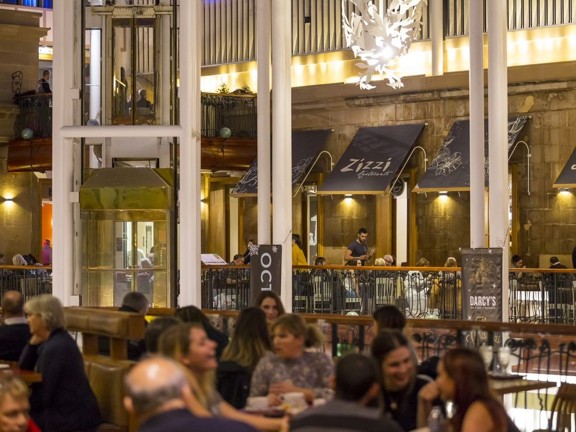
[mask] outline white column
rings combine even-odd
[[[507,208],[508,204],[508,166],[507,129],[508,107],[507,86],[506,3],[499,0],[490,0],[488,6],[489,71],[488,69],[489,93],[489,212],[490,247],[503,248],[502,285],[503,319],[507,321],[508,313],[506,305],[508,304],[508,257],[509,241]]]
[[[200,231],[201,223],[201,181],[200,170],[201,144],[200,127],[201,129],[200,105],[201,45],[203,28],[202,21],[202,1],[198,0],[180,1],[180,87],[179,92],[180,114],[180,122],[183,132],[180,142],[179,175],[179,218],[180,228],[179,232],[180,244],[179,257],[180,279],[180,295],[178,300],[179,306],[194,305],[201,306],[201,269],[200,265],[201,239]]]
[[[257,208],[258,212],[258,244],[271,244],[271,206],[270,137],[270,69],[271,8],[270,0],[258,0],[257,9],[257,107],[258,183]]]
[[[431,32],[432,48],[432,54],[431,65],[432,69],[431,74],[434,76],[442,75],[444,67],[443,62],[444,47],[443,46],[443,0],[430,0],[430,20],[431,24],[430,28]]]
[[[283,245],[283,256],[281,286],[281,298],[285,308],[289,313],[292,309],[292,277],[291,242],[292,213],[291,162],[291,18],[291,1],[272,1],[272,65],[273,96],[272,101],[272,126],[273,159],[272,163],[273,201],[273,243]]]
[[[481,1],[471,1],[469,12],[470,36],[470,69],[469,78],[470,100],[470,192],[471,196],[470,203],[470,247],[475,248],[485,247],[485,203],[484,164],[485,160],[484,149],[484,84],[483,51],[483,13]]]
[[[65,306],[76,303],[72,297],[74,290],[74,233],[73,210],[74,192],[73,151],[73,140],[64,138],[60,132],[61,126],[74,124],[74,109],[79,98],[79,91],[75,86],[74,79],[75,49],[76,8],[63,0],[55,0],[53,7],[53,38],[54,46],[52,99],[53,97],[52,178],[53,220],[57,222],[53,224],[53,294],[60,299]]]

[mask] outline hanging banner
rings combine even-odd
[[[480,321],[502,321],[502,248],[478,248],[476,249],[461,249],[462,263],[462,280],[463,286],[462,293],[463,315],[465,320]]]
[[[259,294],[263,291],[273,291],[280,296],[281,289],[281,276],[282,254],[282,245],[256,245],[250,248],[250,280],[251,304],[254,304]]]

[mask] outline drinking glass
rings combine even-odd
[[[503,374],[507,374],[507,370],[510,360],[510,348],[506,346],[505,346],[498,348],[498,359],[500,364],[502,368],[502,372]]]
[[[478,348],[481,355],[485,365],[486,369],[489,370],[491,364],[493,359],[493,346],[489,346],[485,344],[484,344]]]

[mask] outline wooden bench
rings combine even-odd
[[[128,360],[127,349],[128,340],[144,339],[145,322],[141,314],[122,312],[96,308],[68,307],[66,311],[67,331],[80,333],[82,337],[82,350],[84,358],[85,369],[92,389],[96,396],[105,423],[97,431],[125,431],[130,432],[138,430],[135,419],[128,415],[123,405],[124,389],[124,378],[135,362]],[[98,355],[98,340],[101,336],[110,340],[110,356]]]

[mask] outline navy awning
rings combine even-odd
[[[572,153],[566,164],[562,170],[560,174],[554,183],[553,187],[558,188],[571,188],[576,187],[576,148]]]
[[[426,124],[410,124],[360,128],[334,169],[318,189],[318,194],[342,194],[346,193],[367,194],[380,194],[389,192],[392,181],[396,179],[398,173]]]
[[[466,191],[470,189],[470,120],[460,120],[454,122],[450,131],[438,152],[415,188],[416,192],[437,191]],[[511,150],[529,117],[525,116],[517,116],[508,121],[508,150]],[[488,121],[485,119],[485,127],[484,152],[486,160],[485,165],[485,186],[488,187]]]
[[[292,131],[292,183],[293,187],[301,181],[313,162],[322,150],[326,140],[331,130],[329,129],[322,130]],[[248,170],[230,193],[234,196],[253,196],[257,194],[258,190],[258,178],[257,159],[255,159],[250,166]]]

